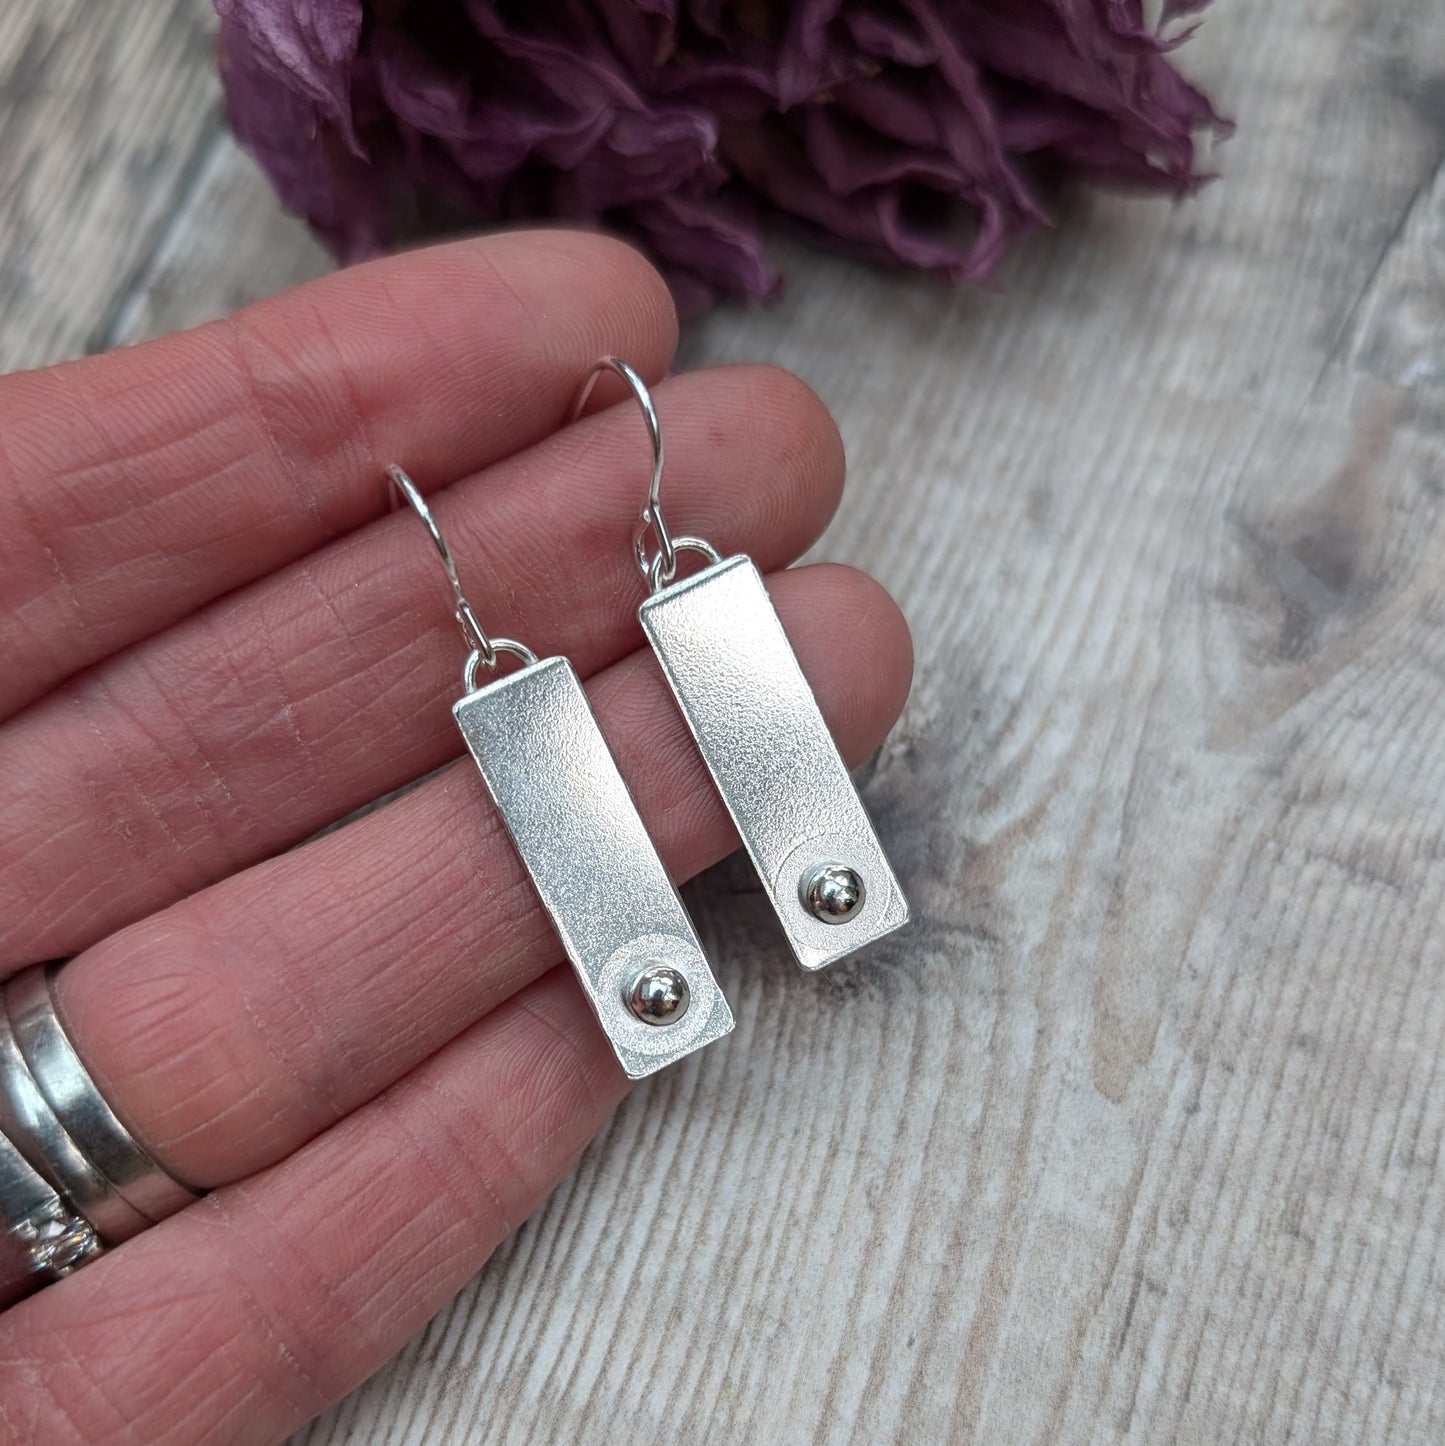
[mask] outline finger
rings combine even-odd
[[[383,510],[382,467],[403,456],[422,478],[452,480],[537,441],[562,422],[581,376],[601,351],[621,352],[651,378],[665,370],[676,342],[675,317],[665,285],[635,251],[599,236],[527,232],[490,237],[389,259],[319,280],[203,328],[112,355],[0,379],[0,650],[0,718],[82,666],[169,625],[211,599],[316,548]]]
[[[0,797],[0,967],[73,954],[108,933],[289,844],[459,754],[462,745],[445,704],[457,695],[463,651],[443,574],[421,528],[409,512],[374,524],[76,678],[0,730],[0,775],[13,781]],[[560,433],[436,499],[438,517],[463,567],[470,596],[486,626],[573,659],[584,676],[637,646],[636,609],[646,590],[631,553],[632,526],[646,491],[647,438],[635,406],[626,406]],[[831,417],[804,384],[772,368],[738,367],[678,378],[657,389],[670,447],[668,490],[674,514],[724,548],[750,549],[765,568],[786,565],[813,541],[831,514],[842,486],[843,455]]]
[[[272,1171],[223,1190],[0,1316],[0,1425],[7,1440],[87,1444],[280,1440],[385,1363],[475,1273],[500,1242],[545,1198],[623,1096],[627,1087],[573,979],[556,969],[497,1010],[393,1088]]]
[[[385,1086],[562,956],[555,938],[472,764],[465,760],[385,808],[282,858],[259,865],[122,932],[73,960],[59,976],[58,1001],[90,1069],[127,1124],[183,1179],[206,1185],[240,1177],[285,1155]],[[825,566],[776,575],[770,582],[778,608],[845,758],[856,763],[880,742],[903,704],[911,664],[906,624],[881,587],[850,569]],[[652,657],[639,652],[597,677],[589,689],[597,716],[672,876],[686,879],[736,847],[736,836]],[[847,618],[848,652],[835,648],[839,618]]]

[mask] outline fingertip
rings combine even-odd
[[[476,1121],[477,1156],[470,1163],[494,1181],[502,1216],[513,1222],[531,1213],[605,1123],[628,1092],[629,1084],[570,965],[557,965],[500,1004],[441,1051],[425,1068],[451,1100],[449,1113],[464,1123]],[[499,1157],[496,1140],[508,1142]]]
[[[750,414],[776,438],[777,476],[782,484],[775,499],[780,525],[785,517],[805,520],[809,530],[797,551],[805,550],[827,528],[842,499],[847,463],[842,435],[830,410],[810,385],[795,374],[773,364],[746,364]]]
[[[554,267],[560,296],[575,308],[576,322],[567,351],[580,358],[583,369],[604,356],[620,356],[651,382],[660,381],[671,366],[679,340],[679,323],[675,302],[667,283],[650,261],[627,241],[599,232],[558,229],[535,229],[488,236],[481,242],[536,265],[540,260]],[[618,400],[624,393],[600,383],[586,410],[590,413]]]
[[[668,473],[664,488],[670,517],[683,531],[699,533],[721,549],[749,551],[764,570],[787,566],[809,548],[824,531],[841,501],[845,469],[843,443],[832,415],[814,391],[797,376],[770,364],[740,363],[690,372],[671,380],[658,397],[659,411],[669,450]]]
[[[671,294],[661,275],[635,247],[599,232],[555,228],[493,232],[382,258],[322,278],[299,292],[315,298],[313,307],[296,308],[288,293],[261,303],[238,318],[261,321],[296,341],[319,321],[328,335],[328,346],[344,355],[358,349],[373,360],[372,373],[384,376],[397,358],[410,358],[410,387],[431,410],[445,409],[451,430],[495,431],[499,417],[527,422],[535,440],[565,421],[588,369],[600,355],[621,355],[651,381],[666,376],[678,343],[678,320]],[[384,409],[390,393],[373,401],[365,394],[348,395],[363,417]],[[492,398],[491,404],[478,408],[478,398]]]
[[[768,580],[775,604],[846,762],[855,767],[880,745],[901,714],[912,686],[913,647],[908,622],[895,600],[879,582],[859,570],[839,564],[817,564],[780,573]]]
[[[542,1124],[541,1141],[549,1140],[570,1121],[574,1123],[579,1147],[592,1137],[628,1092],[630,1084],[606,1038],[571,966],[559,965],[510,1000],[520,1016],[518,1056],[531,1087],[531,1104]]]
[[[594,245],[601,280],[612,288],[628,309],[630,320],[624,331],[647,339],[648,344],[637,358],[627,358],[648,380],[659,381],[672,365],[679,340],[679,321],[674,296],[662,275],[640,251],[623,240],[596,233],[588,238]],[[598,337],[597,353],[601,356],[611,337]]]

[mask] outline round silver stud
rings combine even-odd
[[[652,1026],[666,1026],[678,1022],[687,1011],[690,1000],[690,990],[685,976],[675,969],[661,965],[652,965],[641,972],[626,997],[626,1002],[636,1017],[645,1024]]]
[[[825,923],[836,924],[844,923],[856,915],[863,905],[866,891],[862,879],[856,871],[841,864],[829,864],[816,869],[803,877],[801,892],[802,903],[814,917]]]

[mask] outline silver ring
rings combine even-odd
[[[4,988],[4,1010],[26,1067],[65,1132],[119,1197],[150,1223],[161,1221],[200,1197],[166,1172],[127,1130],[99,1091],[62,1026],[54,1007],[52,987],[56,966],[30,968],[11,978]]]
[[[5,1137],[0,1134],[0,1311],[42,1286],[68,1274],[104,1250],[92,1226],[72,1210]]]
[[[35,1170],[109,1243],[118,1243],[143,1231],[153,1222],[129,1205],[114,1189],[65,1130],[30,1073],[7,1018],[0,1018],[0,1127]]]

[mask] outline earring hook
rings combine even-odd
[[[650,391],[643,379],[630,364],[618,357],[606,356],[596,361],[586,377],[571,411],[569,422],[577,421],[603,373],[610,371],[619,376],[628,386],[642,411],[647,428],[653,457],[646,504],[642,510],[634,534],[634,550],[640,571],[649,582],[659,575],[664,586],[674,580],[677,564],[676,547],[661,507],[660,489],[664,463],[664,447],[660,423]],[[646,542],[649,529],[654,533],[657,544],[656,558],[649,558]]]
[[[464,691],[475,692],[477,668],[483,666],[492,672],[496,668],[500,651],[510,653],[528,665],[537,662],[536,656],[522,644],[506,638],[491,638],[482,627],[462,588],[457,568],[449,547],[423,495],[406,472],[393,463],[386,470],[394,503],[404,498],[422,521],[437,551],[451,587],[454,604],[454,615],[469,651],[463,672]]]
[[[627,384],[643,413],[652,447],[653,457],[647,500],[634,531],[634,554],[639,570],[655,593],[676,579],[678,553],[684,551],[700,552],[714,565],[721,560],[720,555],[709,543],[697,537],[672,535],[662,510],[660,490],[664,461],[664,449],[659,418],[648,386],[632,365],[619,358],[606,355],[595,363],[585,379],[569,417],[569,422],[577,421],[603,372],[613,371]],[[656,536],[657,552],[649,557],[647,542],[649,529]]]

